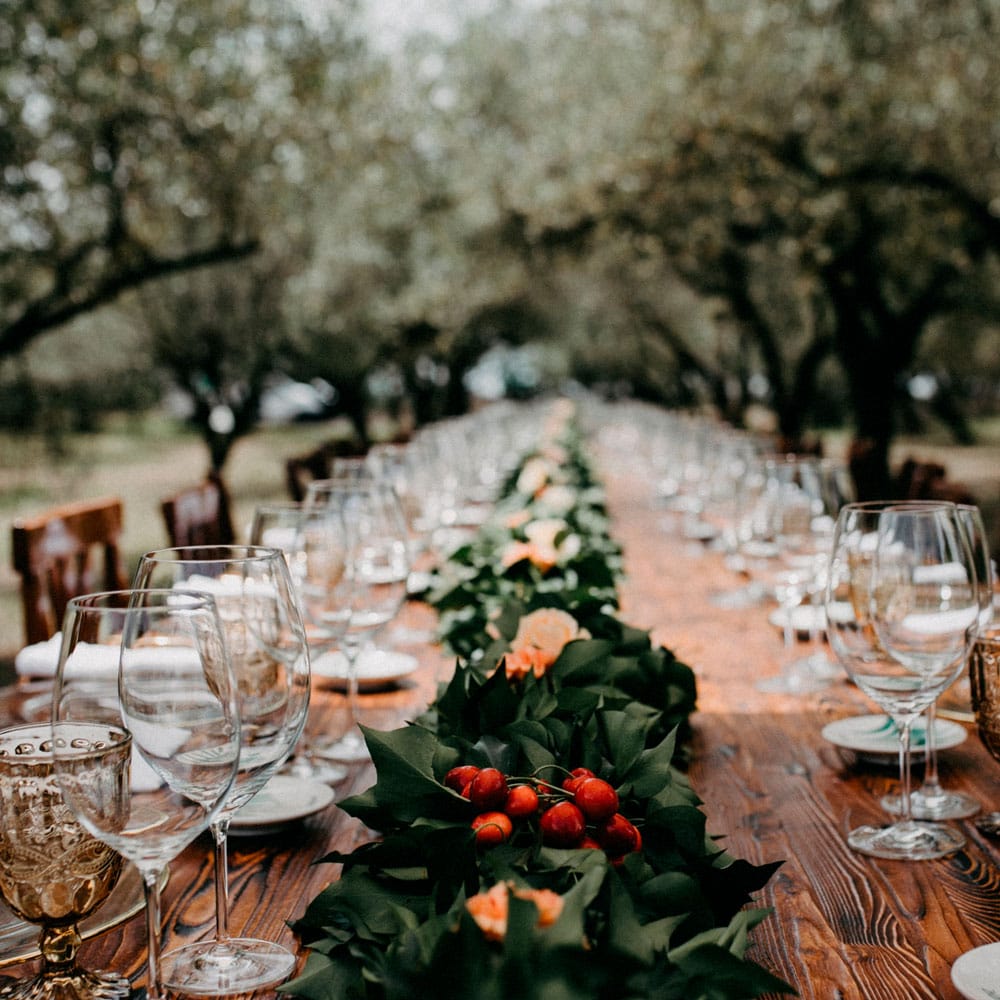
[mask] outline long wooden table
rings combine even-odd
[[[966,949],[1000,939],[1000,845],[981,836],[969,820],[958,824],[969,840],[965,850],[939,862],[889,863],[860,856],[846,846],[845,833],[858,823],[885,821],[877,799],[896,784],[893,769],[849,767],[819,733],[827,721],[873,709],[845,679],[812,696],[763,695],[754,681],[779,670],[783,653],[781,633],[767,622],[767,609],[721,611],[709,600],[714,591],[739,584],[716,553],[664,532],[646,480],[619,468],[615,477],[605,474],[615,533],[626,553],[626,576],[622,588],[622,617],[629,623],[646,629],[697,671],[699,692],[689,777],[704,801],[709,826],[731,853],[755,863],[784,861],[758,899],[775,911],[753,934],[751,957],[795,986],[802,997],[818,1000],[961,1000],[950,979],[950,964]],[[276,835],[231,838],[232,932],[298,945],[287,924],[339,873],[335,865],[314,863],[332,849],[349,850],[372,835],[334,805]],[[211,850],[203,836],[174,863],[163,897],[164,948],[211,936],[214,922]],[[394,690],[361,696],[363,721],[378,728],[393,728],[422,711],[451,664],[436,646],[410,648],[421,661],[420,670]],[[972,728],[965,742],[940,754],[943,782],[974,794],[988,807],[1000,804],[1000,766],[983,750]],[[137,916],[84,943],[81,961],[92,967],[110,968],[144,980],[144,922]],[[415,602],[406,607],[400,624],[417,629],[433,625],[433,612]],[[332,718],[342,700],[336,692],[317,690],[311,713]],[[370,766],[360,768],[337,790],[338,797],[367,786],[374,778]],[[0,975],[24,974],[33,964],[0,967]],[[16,711],[17,695],[6,694],[7,719]]]

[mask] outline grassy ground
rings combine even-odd
[[[122,497],[126,508],[123,547],[129,571],[142,552],[168,542],[159,506],[162,498],[201,479],[207,468],[207,451],[198,438],[159,418],[124,418],[108,425],[101,434],[66,438],[62,454],[52,454],[40,438],[0,434],[0,665],[24,643],[17,578],[11,567],[10,524],[16,518],[58,503],[113,494]],[[284,476],[284,459],[306,451],[337,433],[335,425],[320,423],[263,429],[237,443],[224,472],[233,502],[234,522],[243,539],[256,503],[266,500],[287,498]],[[978,426],[980,444],[963,449],[929,438],[899,440],[893,454],[894,464],[909,455],[945,464],[951,477],[970,485],[984,511],[995,552],[1000,551],[1000,418]],[[845,437],[833,434],[823,442],[828,453],[835,456],[845,447]]]

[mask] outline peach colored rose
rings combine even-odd
[[[527,508],[523,508],[508,515],[504,521],[504,526],[511,530],[521,527],[531,520],[531,513]]]
[[[530,673],[539,678],[543,676],[554,661],[550,654],[545,651],[533,646],[525,646],[505,654],[503,659],[506,675],[510,680],[521,680]]]
[[[533,496],[543,489],[548,482],[552,473],[551,463],[540,457],[532,457],[525,462],[518,476],[516,487],[519,493],[529,496]]]
[[[556,608],[540,608],[522,617],[519,622],[517,632],[512,642],[512,648],[517,649],[532,647],[542,651],[550,657],[550,662],[554,662],[567,643],[578,638],[589,638],[589,633],[580,628],[579,624],[573,616],[567,612]]]
[[[539,914],[537,926],[544,927],[554,924],[562,912],[563,898],[552,890],[517,888],[508,883],[500,882],[484,893],[480,893],[466,900],[466,907],[476,923],[488,939],[501,942],[506,935],[509,906],[509,898],[511,891],[517,898],[533,901]]]

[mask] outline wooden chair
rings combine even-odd
[[[231,519],[229,495],[221,479],[216,475],[209,475],[205,480],[162,500],[161,508],[171,546],[216,545],[229,544],[235,541],[235,533]]]
[[[94,591],[119,589],[129,586],[122,565],[119,543],[123,524],[123,502],[115,496],[62,505],[15,521],[12,528],[12,563],[20,576],[26,644],[44,641],[59,631],[70,598]]]
[[[304,499],[309,484],[312,480],[330,478],[334,459],[338,457],[358,455],[358,449],[353,442],[335,440],[320,445],[308,453],[286,459],[286,483],[289,496],[294,502],[300,502]]]

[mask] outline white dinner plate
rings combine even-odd
[[[258,835],[276,832],[294,822],[305,818],[325,808],[334,800],[334,792],[331,786],[321,782],[280,774],[272,777],[262,789],[232,817],[230,833],[240,835]]]
[[[791,628],[798,633],[807,634],[813,631],[820,632],[825,630],[826,624],[826,616],[823,608],[810,605],[799,605],[789,611],[788,609],[780,608],[774,610],[769,616],[768,620],[775,627],[783,630],[790,617]]]
[[[822,731],[822,736],[843,751],[850,763],[857,759],[880,765],[893,766],[898,762],[899,745],[897,731],[888,716],[879,714],[843,718],[827,724]],[[960,724],[937,718],[935,724],[936,743],[938,750],[945,750],[961,744],[966,738],[968,732]],[[918,720],[911,729],[911,753],[923,754],[925,743],[925,731],[922,719]]]
[[[952,966],[951,975],[953,984],[966,1000],[1000,1000],[1000,943],[993,943],[975,948],[959,957]]]
[[[372,691],[392,686],[419,669],[419,661],[411,655],[393,651],[379,650],[368,650],[361,653],[357,662],[359,691]],[[319,686],[347,688],[347,661],[341,652],[330,652],[318,656],[312,663],[311,668],[313,681]]]

